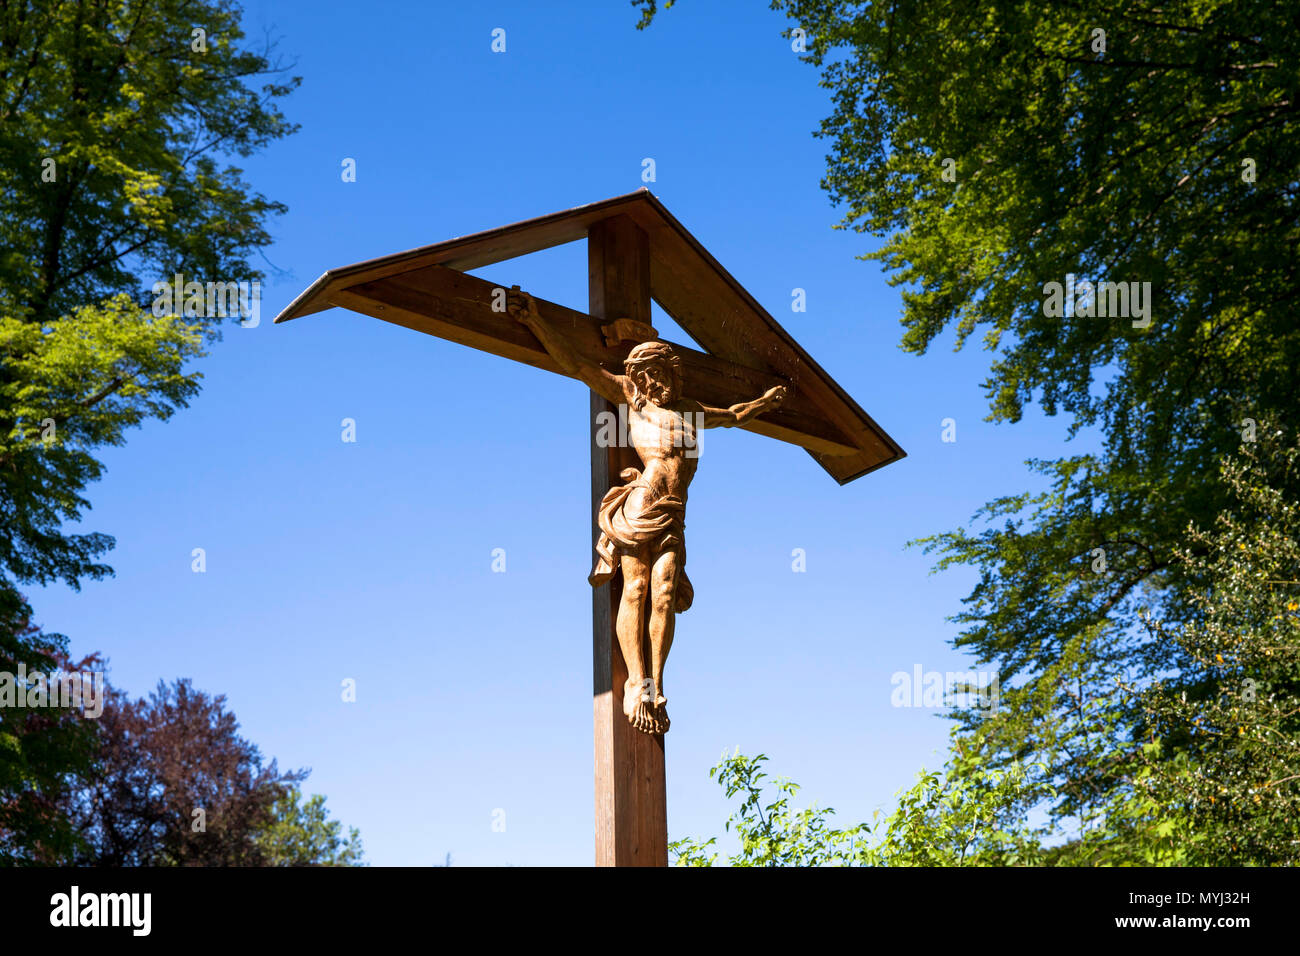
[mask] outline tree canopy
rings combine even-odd
[[[165,420],[197,394],[200,378],[190,363],[219,332],[220,313],[154,310],[152,289],[177,274],[201,282],[253,282],[263,275],[252,259],[270,241],[268,222],[285,208],[252,189],[231,159],[249,155],[295,130],[277,105],[297,84],[268,42],[251,46],[242,32],[240,7],[230,0],[51,0],[0,4],[0,669],[53,670],[64,658],[66,638],[34,627],[22,586],[62,582],[72,587],[112,573],[102,558],[115,543],[109,534],[73,528],[90,507],[85,488],[102,475],[101,448],[124,443],[126,431],[152,418]],[[0,852],[6,860],[39,860],[70,853],[70,826],[51,809],[54,796],[73,776],[83,773],[96,745],[94,729],[65,711],[38,714],[0,709]]]
[[[258,747],[239,733],[239,723],[221,695],[212,696],[194,688],[189,680],[160,683],[148,697],[134,700],[110,689],[110,704],[92,725],[95,736],[92,764],[68,779],[59,800],[59,811],[73,824],[73,850],[58,861],[93,866],[260,866],[361,865],[363,857],[359,833],[352,828],[344,839],[340,822],[329,819],[324,797],[317,795],[303,802],[300,786],[308,771],[280,771],[275,760],[265,761]]]
[[[71,585],[110,573],[97,559],[113,546],[110,535],[66,534],[60,523],[79,519],[87,506],[81,490],[103,472],[94,449],[123,441],[123,432],[150,417],[166,418],[195,394],[200,379],[184,365],[200,353],[201,339],[218,334],[219,315],[153,315],[151,288],[177,273],[202,281],[253,281],[262,275],[250,258],[270,241],[267,220],[285,208],[255,192],[223,157],[246,156],[294,130],[275,105],[297,85],[270,48],[249,49],[240,26],[239,7],[228,0],[117,2],[56,2],[0,6],[0,390],[0,588],[61,580]]]
[[[213,279],[258,277],[249,257],[269,242],[267,219],[285,208],[250,189],[239,168],[220,162],[222,156],[246,156],[294,130],[275,104],[300,82],[285,75],[272,47],[250,48],[242,31],[239,6],[231,0],[52,0],[41,3],[9,3],[0,8],[0,249],[0,312],[41,324],[122,292],[138,298],[156,279],[182,272]]]
[[[969,709],[955,714],[998,766],[1034,766],[1057,819],[1079,821],[1129,799],[1147,752],[1136,745],[1152,727],[1147,698],[1116,687],[1154,685],[1208,705],[1204,664],[1192,644],[1168,639],[1171,628],[1211,625],[1211,598],[1227,569],[1201,561],[1211,544],[1188,528],[1209,529],[1239,506],[1235,488],[1218,479],[1220,464],[1244,442],[1273,442],[1256,466],[1277,468],[1258,478],[1285,501],[1297,501],[1298,474],[1281,465],[1286,439],[1261,424],[1289,422],[1300,390],[1300,326],[1293,317],[1300,285],[1295,252],[1300,235],[1300,139],[1297,117],[1300,41],[1291,9],[1263,0],[1130,1],[1105,5],[1017,0],[862,3],[843,0],[772,0],[798,30],[831,102],[817,133],[830,147],[822,187],[844,213],[840,226],[878,236],[882,244],[862,257],[879,262],[903,293],[901,348],[919,355],[949,338],[959,350],[975,335],[992,356],[984,389],[991,421],[1015,423],[1030,405],[1065,418],[1067,435],[1094,438],[1100,451],[1027,464],[1049,480],[1045,493],[1009,491],[976,514],[976,525],[921,541],[942,567],[972,565],[980,575],[961,612],[955,645],[998,667],[1003,695],[999,716]],[[1165,736],[1160,760],[1201,760],[1206,753],[1181,730]],[[646,27],[658,12],[656,0],[634,0]]]

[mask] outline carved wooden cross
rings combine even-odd
[[[647,562],[683,546],[674,486],[676,460],[650,463],[655,449],[605,440],[617,400],[626,395],[634,429],[679,429],[692,412],[702,424],[729,424],[803,447],[841,485],[904,456],[904,452],[803,350],[651,193],[642,191],[476,234],[328,271],[292,302],[274,321],[278,323],[338,306],[584,381],[591,385],[593,540],[603,561],[593,576],[593,647],[597,865],[667,865],[667,833],[663,736],[667,712],[656,709],[656,688],[645,661],[632,661],[633,679],[619,646],[616,618],[624,596],[618,560],[642,546]],[[583,238],[589,243],[589,315],[466,275],[465,271]],[[650,320],[653,299],[702,347],[643,343],[656,338]],[[681,577],[668,560],[667,593],[679,592]],[[667,358],[680,373],[680,382],[668,376]],[[638,488],[622,476],[637,468]],[[632,691],[644,679],[646,694]]]

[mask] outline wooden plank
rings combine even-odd
[[[622,215],[634,220],[648,236],[651,257],[650,294],[705,352],[755,372],[763,372],[792,383],[803,413],[822,423],[822,432],[806,431],[814,441],[797,440],[788,433],[775,431],[770,421],[753,424],[749,430],[802,445],[841,484],[903,457],[907,454],[794,340],[650,192],[643,190],[490,230],[331,270],[295,299],[274,321],[281,322],[324,309],[353,297],[360,285],[406,276],[437,264],[460,272],[579,239],[601,222]],[[422,310],[402,307],[417,315]]]
[[[810,449],[814,457],[842,484],[904,456],[904,452],[800,346],[792,337],[652,195],[645,202],[628,208],[627,214],[636,220],[650,238],[652,295],[655,301],[707,352],[746,366],[768,371],[792,381],[849,439],[858,450],[856,456],[827,459]]]
[[[667,828],[664,738],[634,731],[622,711],[622,689],[628,675],[613,627],[621,596],[621,576],[593,590],[593,687],[596,865],[601,866],[667,866]],[[589,239],[589,293],[591,314],[599,319],[626,317],[646,322],[650,321],[649,252],[645,234],[624,216],[597,223]],[[600,501],[625,467],[640,467],[639,458],[631,447],[603,446],[597,442],[597,414],[612,410],[611,403],[591,392],[592,438],[592,549],[600,533],[595,518]]]
[[[332,294],[349,286],[437,264],[463,272],[585,238],[592,223],[616,213],[619,208],[643,200],[649,193],[644,188],[638,191],[535,218],[329,270],[289,304],[274,321],[279,323],[330,308]]]
[[[559,374],[564,374],[534,337],[509,314],[492,310],[494,298],[499,300],[498,285],[439,265],[372,281],[334,293],[333,303],[371,316]],[[792,384],[776,374],[751,368],[674,343],[682,358],[684,383],[688,396],[719,408],[754,399],[775,385]],[[832,456],[856,455],[858,451],[839,428],[828,421],[817,405],[794,388],[782,407],[746,424],[745,429]],[[568,338],[573,348],[583,357],[619,372],[632,342],[606,346],[599,319],[542,299],[535,299],[544,318]]]

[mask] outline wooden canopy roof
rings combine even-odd
[[[781,383],[793,387],[783,407],[745,425],[750,430],[802,446],[842,485],[906,454],[647,189],[553,214],[327,271],[277,316],[276,324],[338,306],[560,373],[528,329],[491,307],[497,285],[463,273],[469,270],[585,238],[594,222],[621,215],[631,219],[649,236],[651,297],[704,351],[673,343],[683,358],[687,394],[707,404],[729,405]],[[567,334],[579,352],[618,372],[629,343],[608,345],[596,318],[538,298],[543,317]]]

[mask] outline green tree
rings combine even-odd
[[[1189,596],[1198,613],[1194,621],[1182,625],[1153,620],[1147,622],[1156,639],[1177,645],[1188,662],[1178,678],[1130,688],[1143,712],[1138,734],[1146,739],[1143,789],[1147,798],[1180,813],[1197,837],[1191,859],[1201,865],[1300,865],[1300,500],[1286,497],[1275,478],[1300,468],[1300,449],[1286,442],[1284,433],[1270,431],[1222,466],[1224,483],[1233,493],[1233,506],[1219,515],[1212,528],[1193,528],[1178,557],[1212,585]]]
[[[922,355],[948,331],[959,349],[978,331],[993,357],[985,387],[992,421],[1017,422],[1031,403],[1068,418],[1068,434],[1096,436],[1099,451],[1028,464],[1047,480],[1047,491],[998,497],[976,516],[985,526],[926,539],[940,566],[973,565],[980,577],[960,616],[956,645],[1000,669],[1004,717],[991,726],[977,709],[956,714],[967,731],[983,730],[993,764],[1028,766],[1051,790],[1055,817],[1080,822],[1128,805],[1142,749],[1129,746],[1146,718],[1138,697],[1116,692],[1117,680],[1195,691],[1203,676],[1191,650],[1144,627],[1148,615],[1172,627],[1199,621],[1210,568],[1177,559],[1189,523],[1206,529],[1231,505],[1231,490],[1215,480],[1219,461],[1261,420],[1285,420],[1300,392],[1300,327],[1294,320],[1300,277],[1294,252],[1300,235],[1300,137],[1297,126],[1300,38],[1287,8],[1261,0],[1194,0],[1063,5],[1050,0],[851,3],[840,0],[773,0],[807,35],[806,61],[818,68],[833,105],[819,132],[831,146],[823,187],[846,212],[841,226],[885,237],[869,258],[880,262],[903,291],[903,349]],[[1049,300],[1067,277],[1151,285],[1141,311],[1116,316],[1109,292],[1059,314]],[[1298,475],[1286,471],[1270,478],[1293,501]],[[647,24],[657,10],[655,0],[634,0]]]
[[[63,582],[72,587],[112,573],[100,559],[114,544],[110,535],[69,531],[89,506],[84,489],[103,472],[97,449],[123,443],[125,431],[149,418],[167,418],[196,394],[200,377],[185,366],[218,331],[220,314],[154,315],[151,304],[153,285],[178,273],[197,281],[229,282],[262,278],[249,259],[268,243],[267,220],[285,208],[250,189],[228,157],[246,156],[294,130],[275,106],[299,81],[286,76],[271,47],[250,50],[244,42],[238,5],[226,0],[49,0],[0,4],[0,643],[9,662],[35,664],[67,650],[64,638],[31,630],[21,584]],[[67,747],[39,747],[28,716],[0,711],[0,802],[24,785],[49,784],[79,767]],[[6,818],[3,845],[14,858],[44,854],[52,844],[49,819],[28,833],[36,818],[23,814]]]
[[[89,505],[83,494],[86,485],[100,477],[103,467],[94,452],[104,445],[123,445],[125,431],[150,417],[166,419],[199,390],[199,374],[183,370],[187,360],[199,354],[200,336],[195,324],[174,316],[145,315],[123,294],[94,305],[78,308],[59,321],[42,324],[0,315],[0,354],[5,374],[0,377],[0,412],[12,426],[0,441],[0,586],[14,581],[46,583],[59,578],[76,587],[82,577],[101,577],[111,570],[96,559],[113,545],[108,535],[66,533],[63,522],[76,522]]]
[[[30,622],[30,607],[16,595],[0,590],[0,676],[3,687],[0,691],[0,866],[48,865],[69,859],[76,845],[76,832],[59,804],[74,779],[91,768],[95,750],[93,723],[70,707],[45,707],[33,709],[18,706],[17,694],[27,695],[28,687],[18,685],[18,675],[38,673],[46,677],[62,670],[82,673],[103,668],[102,662],[94,655],[73,663],[64,656],[65,641],[60,635],[46,633]]]
[[[340,821],[329,819],[325,797],[316,793],[304,802],[300,788],[295,786],[284,791],[275,805],[273,821],[256,838],[268,866],[363,866],[364,854],[359,830],[354,827],[349,829],[345,839]]]
[[[266,218],[285,209],[250,189],[237,167],[221,164],[220,156],[244,156],[293,131],[274,103],[298,84],[298,78],[275,80],[282,72],[271,48],[247,49],[238,5],[230,0],[50,0],[40,3],[8,3],[0,7],[0,250],[0,313],[43,324],[122,292],[138,297],[156,281],[180,272],[202,280],[258,278],[247,258],[268,243]]]
[[[150,417],[167,417],[198,390],[198,375],[182,373],[185,361],[198,355],[201,333],[216,335],[218,316],[155,317],[148,306],[153,285],[180,273],[195,280],[230,281],[260,279],[248,258],[268,242],[266,219],[284,208],[249,189],[237,167],[219,164],[220,156],[246,155],[293,130],[274,105],[298,80],[271,81],[280,71],[270,52],[245,50],[235,3],[179,0],[56,0],[0,6],[0,378],[0,582],[69,583],[111,573],[97,558],[113,546],[107,534],[66,534],[60,521],[76,521],[87,504],[80,492],[103,472],[94,449],[122,442],[123,431]]]
[[[1065,736],[1046,726],[1036,742],[1056,759],[1071,759],[1076,780],[1105,779],[1108,785],[1072,819],[1059,818],[1036,829],[1027,825],[1027,813],[1058,795],[1017,763],[995,768],[999,720],[1019,720],[1018,715],[995,713],[974,732],[955,728],[948,764],[942,773],[922,773],[881,826],[829,827],[830,809],[790,810],[789,801],[799,789],[787,780],[776,780],[777,799],[766,798],[760,766],[766,758],[731,755],[710,772],[742,803],[727,825],[740,837],[741,852],[729,858],[730,865],[942,865],[1177,866],[1297,865],[1300,854],[1300,502],[1281,493],[1277,480],[1300,468],[1300,449],[1281,431],[1261,426],[1258,442],[1246,443],[1220,466],[1221,482],[1231,503],[1210,529],[1190,528],[1174,557],[1199,584],[1186,598],[1199,613],[1189,622],[1165,622],[1147,614],[1141,624],[1188,663],[1176,676],[1152,681],[1117,680],[1113,693],[1077,701],[1069,718],[1080,732]],[[715,839],[677,841],[672,847],[679,865],[713,865]],[[1126,735],[1123,713],[1139,714]],[[1120,696],[1129,699],[1126,709],[1110,705]]]

